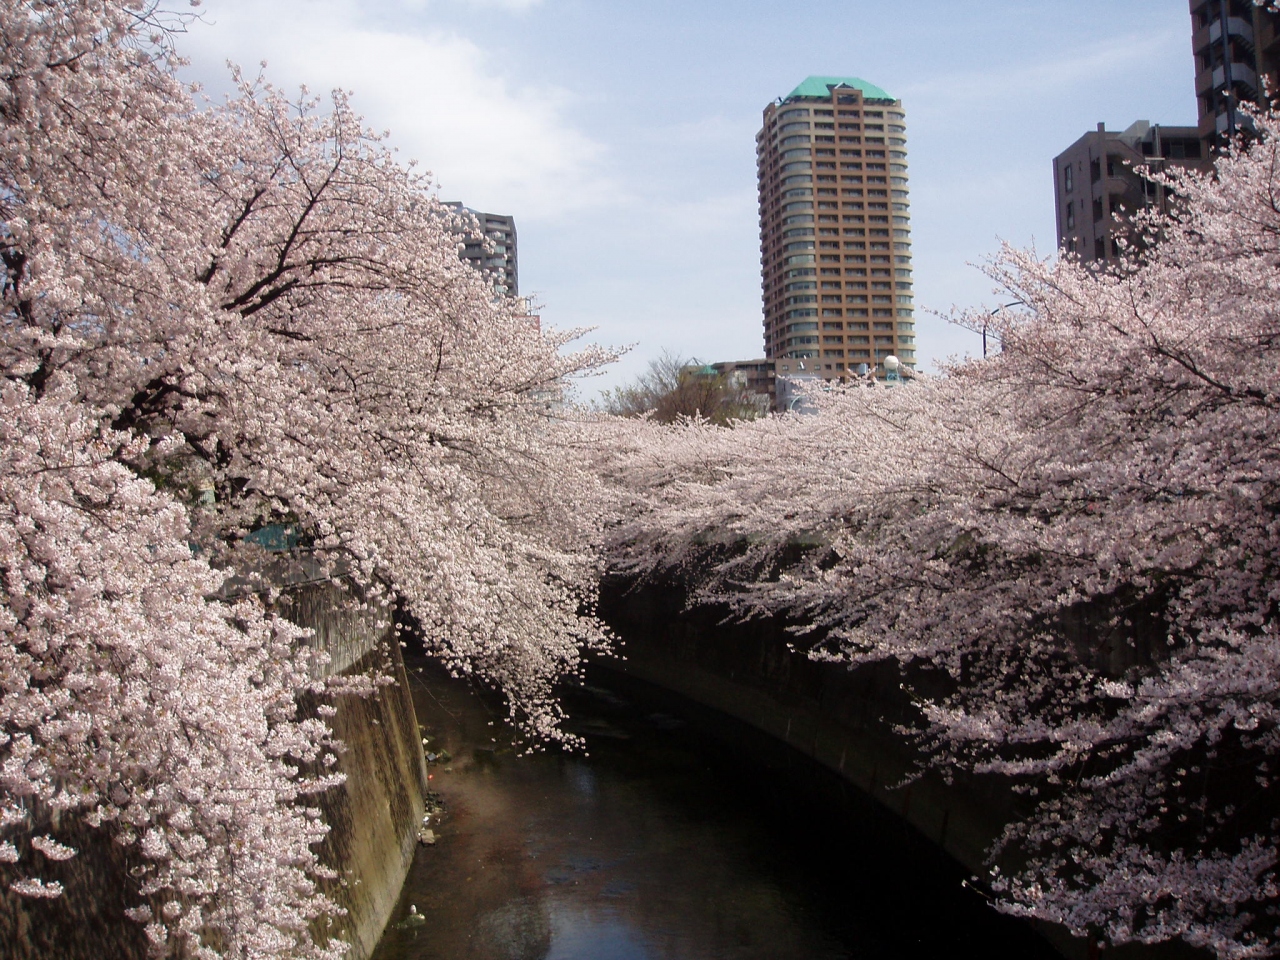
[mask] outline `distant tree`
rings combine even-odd
[[[648,369],[631,382],[605,392],[600,404],[607,413],[628,417],[650,416],[659,423],[671,423],[683,418],[698,417],[719,425],[725,425],[733,421],[754,419],[767,412],[767,396],[750,392],[745,384],[737,383],[730,377],[694,359],[686,359],[665,350],[658,358],[650,361]]]

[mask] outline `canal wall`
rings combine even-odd
[[[396,680],[368,697],[339,696],[331,726],[347,747],[338,760],[347,782],[316,797],[331,831],[318,850],[323,862],[337,870],[338,878],[324,883],[326,893],[347,911],[328,929],[351,945],[350,960],[367,960],[391,915],[414,854],[427,784],[426,765],[403,660],[388,626],[350,603],[351,595],[326,584],[306,584],[287,589],[281,597],[281,612],[291,620],[315,631],[311,644],[330,653],[330,662],[320,675],[355,674],[376,666]],[[59,839],[80,850],[72,860],[49,864],[43,874],[64,884],[64,896],[55,900],[35,900],[10,894],[11,869],[0,863],[0,955],[7,960],[141,960],[149,954],[141,925],[126,918],[123,911],[136,904],[135,885],[128,872],[136,863],[129,849],[114,843],[107,833],[72,823],[58,823],[55,815],[37,813],[33,836],[55,827]]]
[[[392,913],[416,850],[428,784],[426,762],[401,650],[389,626],[380,626],[372,612],[342,608],[343,595],[328,585],[309,585],[290,592],[285,614],[296,623],[314,629],[312,644],[330,653],[329,670],[337,674],[357,674],[376,666],[395,680],[368,697],[346,696],[336,699],[337,713],[330,722],[336,736],[347,746],[338,764],[347,782],[318,796],[330,833],[317,849],[322,861],[339,871],[338,879],[325,884],[325,892],[348,913],[334,920],[333,933],[351,945],[347,960],[366,960],[372,953]]]
[[[607,578],[602,587],[598,613],[617,635],[621,658],[600,659],[599,665],[653,684],[754,727],[824,766],[892,812],[974,874],[986,876],[986,854],[1006,823],[1027,811],[1028,801],[993,778],[976,778],[955,770],[948,784],[937,770],[912,778],[921,755],[908,738],[895,732],[896,725],[917,723],[920,715],[903,689],[897,662],[873,664],[850,670],[846,665],[816,662],[788,647],[797,640],[781,618],[760,618],[743,623],[727,621],[728,608],[715,606],[686,607],[686,593],[677,581],[636,583],[622,578]],[[1129,945],[1104,951],[1119,960],[1205,960],[1209,955],[1176,942],[1152,947]],[[1097,957],[1100,951],[1058,926],[1037,922],[1036,929],[1066,958],[1081,960]]]

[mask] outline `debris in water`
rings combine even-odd
[[[426,923],[426,918],[417,911],[416,905],[410,905],[410,912],[396,927],[402,929],[410,928],[422,925]]]

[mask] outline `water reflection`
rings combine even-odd
[[[639,934],[616,910],[587,908],[579,904],[562,903],[554,905],[552,919],[553,941],[547,960],[578,960],[585,957],[597,957],[601,960],[645,960],[656,955],[644,943]]]
[[[956,870],[874,813],[854,815],[810,794],[800,773],[778,769],[777,760],[746,741],[733,743],[661,694],[598,680],[571,698],[575,727],[588,738],[589,756],[518,755],[488,707],[464,686],[421,664],[413,664],[416,708],[434,751],[447,751],[450,761],[432,765],[432,786],[446,799],[446,812],[431,823],[440,842],[420,849],[400,902],[373,960],[825,960],[831,958],[937,957],[965,952],[1024,960],[1054,955],[1024,927],[996,915],[960,888]]]

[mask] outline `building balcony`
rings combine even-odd
[[[1106,177],[1103,182],[1103,192],[1110,196],[1136,193],[1141,195],[1141,185],[1144,181],[1130,168],[1126,168],[1125,173]]]
[[[1260,89],[1257,73],[1251,68],[1242,63],[1234,62],[1230,64],[1231,78],[1233,84],[1243,84],[1252,90],[1255,96]],[[1211,75],[1211,86],[1216,89],[1224,87],[1226,83],[1226,73],[1225,66],[1221,65],[1214,68]]]
[[[1218,112],[1213,119],[1213,128],[1218,135],[1225,135],[1243,130],[1253,129],[1252,119],[1247,115],[1236,111],[1234,115],[1235,123],[1235,131],[1230,130],[1230,114],[1224,109],[1220,108]]]
[[[1209,26],[1197,26],[1193,29],[1192,40],[1192,48],[1194,55],[1198,58],[1205,49],[1211,42],[1209,38]]]
[[[1227,17],[1227,35],[1238,37],[1248,42],[1252,47],[1255,43],[1254,32],[1251,23],[1239,17]],[[1210,42],[1217,42],[1221,40],[1223,30],[1222,22],[1219,18],[1208,25],[1208,38]]]

